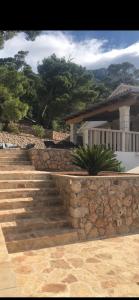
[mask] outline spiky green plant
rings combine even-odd
[[[75,150],[74,151],[72,155],[73,159],[73,164],[79,167],[88,171],[89,175],[97,175],[99,172],[104,171],[115,171],[120,172],[122,169],[121,162],[119,162],[116,158],[116,154],[110,149],[105,149],[107,148],[103,145],[95,145],[91,147],[88,146],[84,147],[80,147]]]

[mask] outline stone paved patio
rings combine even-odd
[[[55,296],[57,297],[68,296],[72,297],[83,296],[89,297],[90,296],[139,296],[139,234],[137,235],[132,235],[106,239],[73,244],[63,246],[53,247],[41,250],[37,250],[13,254],[10,254],[11,262],[16,275],[17,284],[17,288],[14,292],[18,296],[35,296],[40,297],[47,296],[51,297]],[[9,297],[8,290],[5,290],[5,295]],[[10,288],[9,292],[11,297],[12,296]]]

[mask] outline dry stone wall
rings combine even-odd
[[[21,133],[19,134],[14,134],[6,132],[0,132],[0,143],[5,142],[3,143],[8,143],[17,145],[22,148],[25,148],[27,144],[35,144],[35,148],[38,149],[44,149],[45,147],[44,143],[44,139],[41,139],[34,136],[30,134]]]
[[[54,131],[46,129],[46,138],[51,139],[57,141],[65,140],[66,139],[70,139],[70,134],[67,133]]]
[[[81,169],[77,167],[72,164],[72,160],[71,153],[72,155],[72,150],[66,149],[57,149],[50,148],[46,149],[31,149],[27,152],[29,152],[29,156],[31,160],[33,165],[34,165],[36,170],[52,170],[66,171],[74,171],[79,170]]]
[[[63,203],[67,210],[70,224],[74,228],[78,231],[79,239],[82,240],[86,240],[100,238],[104,238],[118,235],[139,232],[139,176],[119,176],[103,177],[75,176],[59,175],[53,174],[57,187],[59,190]]]

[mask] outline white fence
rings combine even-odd
[[[114,151],[136,152],[139,152],[139,132],[129,131],[115,130],[99,128],[93,128],[88,130],[88,144],[89,146],[102,144],[106,146],[107,148],[111,148]]]

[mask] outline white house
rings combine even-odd
[[[103,144],[107,147],[109,147],[116,152],[118,158],[122,161],[126,168],[126,171],[139,165],[139,86],[135,86],[122,84],[117,87],[109,97],[104,101],[93,105],[87,109],[82,111],[78,112],[66,117],[66,123],[70,125],[70,140],[76,144],[78,134],[82,134],[84,147],[87,144],[91,146],[95,144]],[[79,129],[79,124],[81,125]]]

